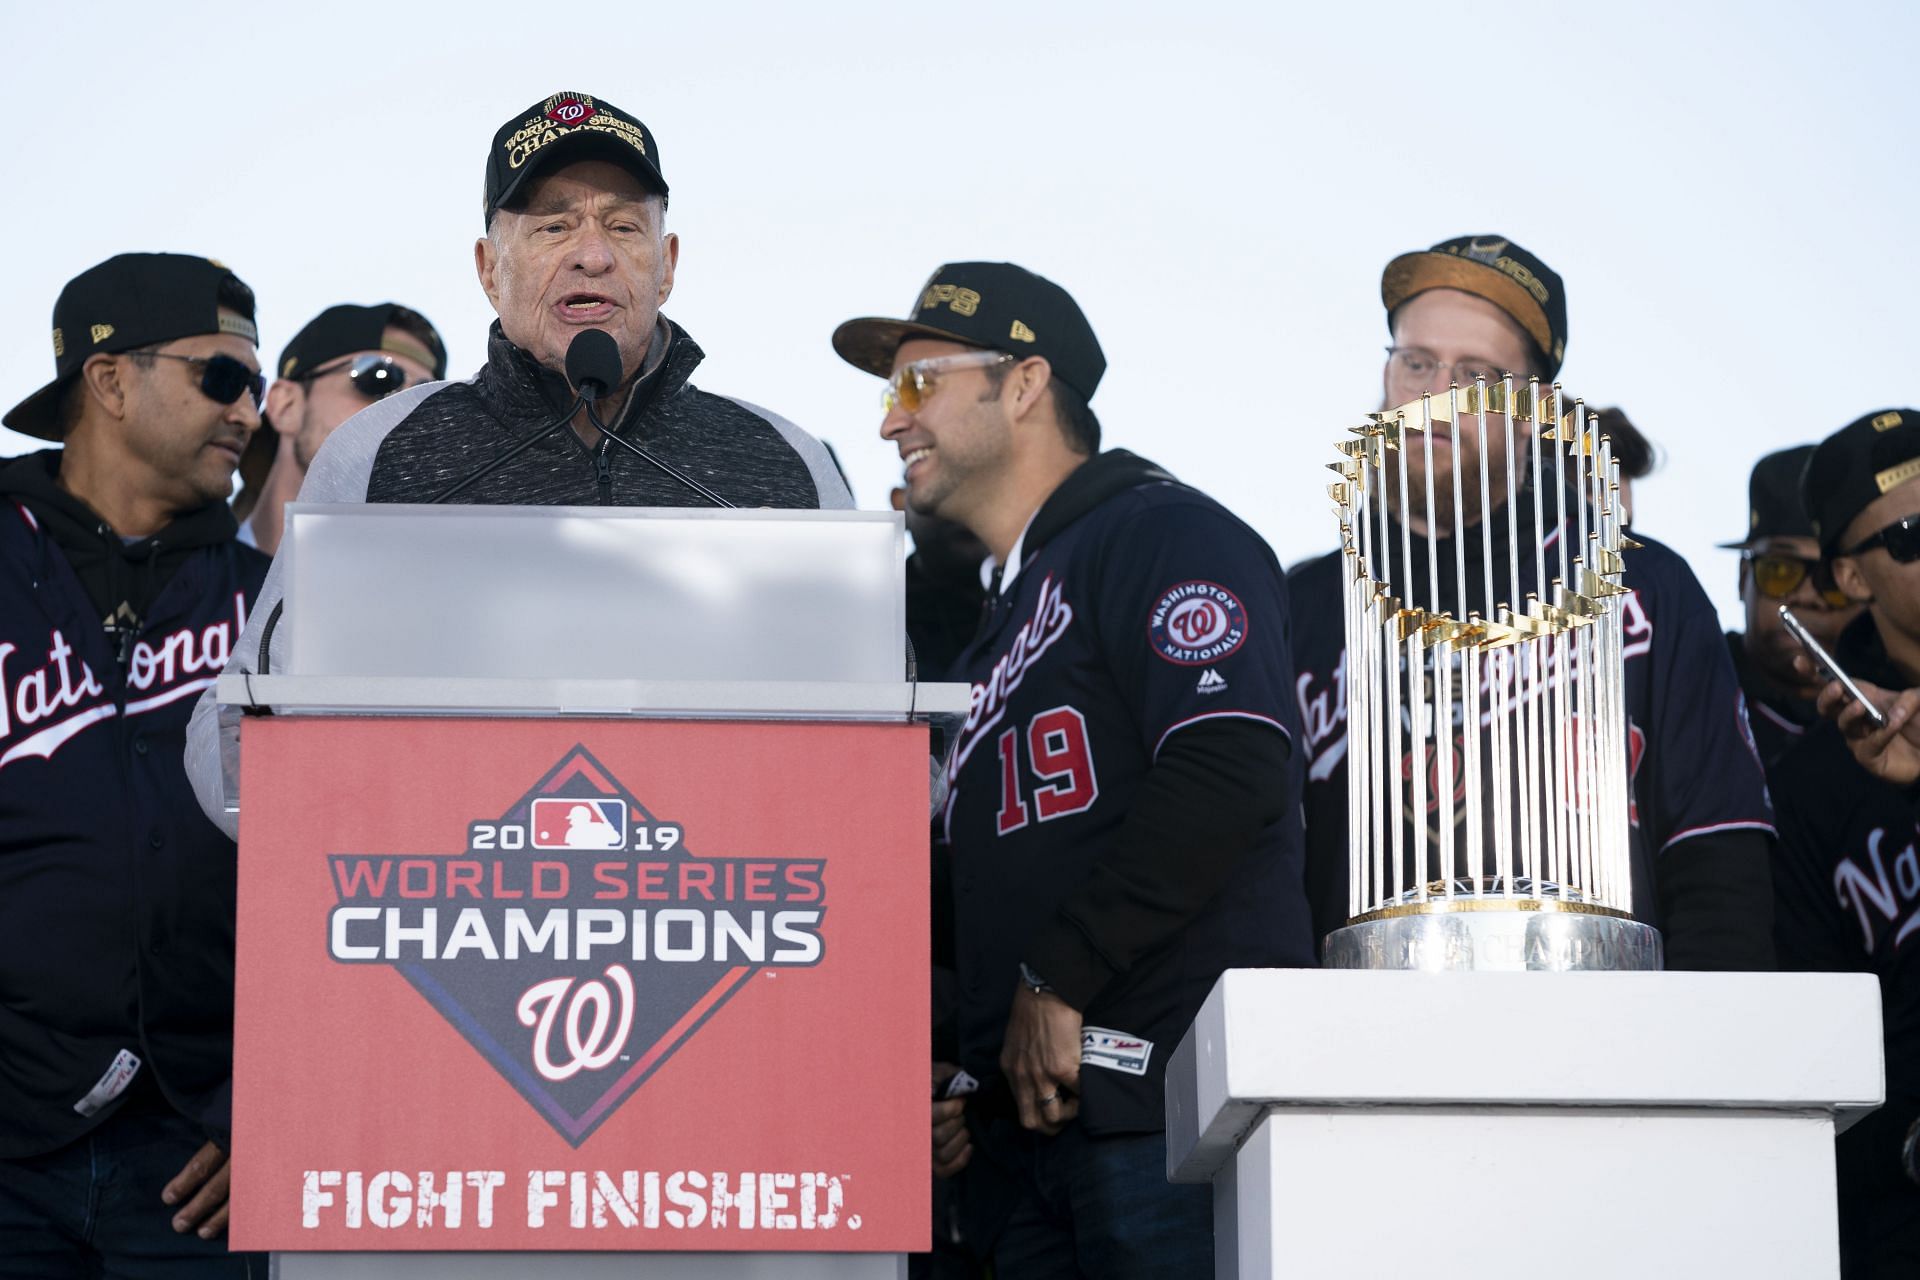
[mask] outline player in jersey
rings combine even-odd
[[[1797,674],[1793,661],[1801,651],[1777,613],[1782,604],[1788,605],[1805,626],[1830,650],[1861,609],[1821,573],[1819,547],[1799,494],[1800,478],[1814,446],[1804,445],[1768,454],[1755,463],[1749,482],[1750,512],[1747,536],[1721,547],[1741,551],[1739,583],[1747,624],[1742,632],[1728,634],[1729,651],[1747,700],[1752,727],[1763,761],[1770,770],[1818,718],[1813,705],[1820,681]]]
[[[1684,560],[1634,527],[1642,547],[1627,552],[1623,603],[1634,911],[1663,932],[1668,968],[1771,969],[1769,842],[1773,829],[1762,774],[1714,610]],[[1561,278],[1528,251],[1499,236],[1460,237],[1394,259],[1385,270],[1381,287],[1392,339],[1382,381],[1386,407],[1416,401],[1424,391],[1444,397],[1450,382],[1557,377],[1564,354],[1567,315]],[[1348,858],[1344,640],[1339,551],[1295,568],[1291,576],[1298,693],[1308,737],[1307,823],[1309,880],[1321,934],[1345,924]],[[1490,429],[1485,442],[1469,416],[1435,450],[1436,482],[1451,490],[1453,458],[1460,460],[1470,514],[1480,512],[1480,452],[1486,455],[1491,520],[1437,531],[1440,564],[1454,563],[1456,538],[1465,542],[1467,563],[1480,563],[1488,539],[1497,567],[1510,564],[1510,544],[1517,536],[1523,577],[1511,599],[1534,588],[1535,548],[1561,538],[1551,497],[1542,504],[1549,527],[1536,527],[1530,489],[1506,492],[1506,432]],[[1487,611],[1487,601],[1448,599],[1451,575],[1441,575],[1442,609]],[[1425,525],[1414,530],[1412,581],[1425,578]],[[1427,481],[1422,450],[1409,450],[1409,478],[1417,493]],[[1405,822],[1434,823],[1440,803],[1430,787],[1428,812],[1402,814]],[[1459,753],[1459,726],[1448,726],[1449,748]],[[1437,744],[1429,742],[1422,758],[1435,762]],[[1456,821],[1465,821],[1468,808],[1456,803]]]
[[[1878,739],[1880,754],[1856,760],[1833,724],[1812,725],[1773,772],[1782,836],[1775,876],[1780,957],[1783,968],[1875,973],[1882,989],[1887,1104],[1842,1134],[1836,1145],[1843,1275],[1850,1278],[1920,1275],[1920,1009],[1920,799],[1912,744],[1896,750],[1920,684],[1920,411],[1892,408],[1865,415],[1819,445],[1807,464],[1802,485],[1807,514],[1836,586],[1866,609],[1830,647],[1840,666],[1886,709],[1897,713],[1885,733],[1871,734],[1856,711],[1841,722],[1862,739]],[[1848,704],[1829,683],[1820,704],[1836,712]]]
[[[1106,362],[1081,308],[1060,287],[1015,265],[971,262],[943,265],[917,295],[909,320],[858,319],[839,327],[833,345],[851,364],[889,380],[881,435],[900,449],[911,507],[971,528],[994,558],[985,619],[952,676],[973,683],[972,708],[949,753],[950,793],[940,826],[951,848],[961,1070],[984,1086],[966,1103],[968,1130],[940,1129],[939,1166],[965,1165],[973,1241],[991,1250],[998,1277],[1211,1275],[1212,1192],[1165,1181],[1165,1062],[1224,968],[1312,964],[1298,809],[1301,779],[1284,573],[1262,540],[1220,505],[1125,450],[1099,451],[1099,423],[1088,406]]]

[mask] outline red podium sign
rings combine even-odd
[[[907,1251],[928,1247],[926,730],[912,725],[283,717],[245,722],[239,888],[233,1241],[237,1248],[292,1250],[738,1250]]]

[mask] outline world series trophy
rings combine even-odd
[[[1326,939],[1323,962],[1333,968],[1445,970],[1650,970],[1662,967],[1660,935],[1633,917],[1622,609],[1625,547],[1617,462],[1583,402],[1508,375],[1374,413],[1341,447],[1333,486],[1344,561],[1349,831],[1349,923]],[[1459,448],[1462,433],[1478,427],[1477,461]],[[1506,499],[1495,498],[1492,482],[1503,479]]]

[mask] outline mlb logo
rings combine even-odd
[[[531,801],[531,842],[534,849],[624,849],[627,844],[626,803],[619,799],[577,798],[539,798]]]

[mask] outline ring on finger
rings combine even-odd
[[[1058,1101],[1060,1097],[1059,1093],[1056,1091],[1045,1096],[1037,1100],[1037,1105],[1044,1107]]]

